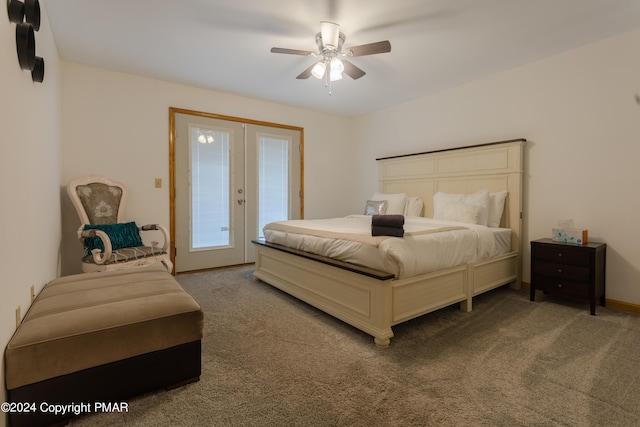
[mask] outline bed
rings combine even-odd
[[[271,236],[270,241],[256,239],[256,268],[254,277],[288,293],[373,336],[375,344],[379,347],[387,347],[393,335],[392,326],[458,302],[462,311],[471,311],[473,297],[505,284],[520,289],[521,273],[522,198],[524,138],[454,149],[390,157],[377,159],[379,174],[378,192],[383,195],[405,194],[423,202],[421,217],[434,218],[434,196],[448,195],[503,194],[504,202],[502,213],[497,221],[494,233],[504,240],[506,230],[508,248],[504,250],[472,258],[436,269],[412,269],[391,266],[384,262],[371,264],[333,256],[331,251],[326,253],[307,250],[302,246]],[[423,221],[419,218],[406,217],[408,234],[402,240],[414,239],[411,235],[415,223]],[[471,227],[462,227],[466,230],[445,231],[453,233],[467,233]],[[440,226],[447,227],[461,225],[444,221]],[[300,227],[302,223],[295,222],[291,226]],[[352,215],[353,222],[361,215]],[[322,234],[314,238],[326,238]]]

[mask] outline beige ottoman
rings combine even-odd
[[[201,372],[201,341],[203,330],[203,313],[199,305],[175,280],[160,263],[148,267],[110,272],[90,273],[62,277],[47,284],[35,300],[8,344],[5,353],[5,376],[8,401],[34,403],[35,412],[9,413],[10,426],[41,425],[60,421],[76,414],[53,415],[48,407],[39,407],[42,403],[57,404],[108,402],[121,402],[127,398],[159,388],[165,388],[198,380]]]

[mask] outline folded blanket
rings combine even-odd
[[[404,222],[404,215],[372,215],[372,226],[392,227],[397,228],[403,228]]]
[[[376,226],[372,225],[372,231],[371,229],[372,236],[382,236],[403,237],[404,235],[404,230],[402,226],[400,227]]]
[[[404,215],[372,215],[372,226],[371,228],[372,236],[384,236],[403,237],[404,233]]]

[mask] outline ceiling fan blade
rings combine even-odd
[[[306,69],[295,78],[297,79],[307,79],[311,76],[311,72],[315,65],[316,65],[315,63]]]
[[[344,66],[344,73],[350,76],[353,80],[363,77],[366,73],[361,69],[350,62],[346,60],[343,59],[341,60]]]
[[[274,47],[272,48],[271,49],[271,53],[274,53],[289,54],[307,56],[311,55],[315,55],[315,52],[310,51],[291,49]]]
[[[357,57],[355,56],[362,56],[382,53],[386,53],[391,51],[391,43],[387,40],[385,41],[377,42],[373,43],[350,47],[345,50],[349,56]]]

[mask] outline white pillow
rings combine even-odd
[[[434,206],[434,219],[444,219],[444,208],[447,203],[455,202],[456,203],[460,202],[471,205],[475,205],[480,207],[480,215],[478,221],[479,225],[487,226],[489,213],[489,191],[484,189],[472,194],[457,194],[438,192],[433,196]]]
[[[407,216],[421,216],[424,204],[422,200],[418,197],[408,197],[406,201],[404,215]]]
[[[404,193],[390,194],[378,193],[374,193],[371,200],[377,201],[386,200],[388,203],[386,211],[386,214],[390,215],[393,214],[403,215],[404,213],[407,196],[408,195]]]
[[[473,224],[479,224],[480,217],[482,209],[480,206],[468,204],[463,202],[450,202],[443,205],[442,211],[443,219],[447,220]]]
[[[504,208],[505,201],[507,194],[506,190],[501,192],[490,193],[489,211],[487,227],[499,228]]]

